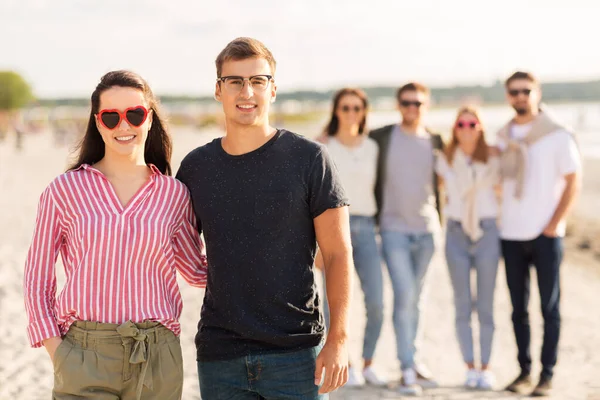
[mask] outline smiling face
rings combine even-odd
[[[152,123],[152,113],[150,110],[144,120],[139,105],[147,109],[149,107],[142,91],[137,89],[127,87],[113,86],[100,94],[99,112],[95,115],[96,121],[96,125],[105,144],[105,154],[109,156],[115,156],[133,158],[144,157],[145,144],[148,136],[148,132]],[[121,119],[114,129],[108,129],[113,125],[103,123],[100,118],[102,110],[115,110],[130,117]],[[114,119],[118,113],[112,113],[108,116]],[[135,126],[141,121],[143,121],[139,126]],[[127,114],[124,112],[131,110]]]
[[[340,129],[349,129],[354,128],[358,129],[361,124],[364,120],[366,112],[364,101],[358,96],[354,94],[346,94],[341,97],[335,110],[335,114],[338,119]]]
[[[255,78],[256,83],[251,85],[247,78],[263,75],[273,75],[268,61],[261,57],[253,57],[240,60],[230,60],[223,63],[221,71],[221,77],[238,77],[245,78],[228,82],[218,81],[215,88],[215,98],[222,103],[225,116],[228,125],[246,126],[261,126],[268,125],[269,106],[276,96],[276,87],[273,81],[268,81],[264,86],[259,84],[260,78]]]
[[[403,122],[408,125],[418,125],[421,121],[427,109],[429,101],[429,95],[423,91],[415,90],[407,90],[400,94],[398,100],[398,107],[401,113]]]
[[[458,117],[455,123],[454,132],[455,139],[459,145],[460,144],[475,148],[479,142],[482,134],[482,129],[481,124],[477,116],[469,112],[463,112]]]
[[[519,115],[530,115],[538,107],[541,100],[541,91],[539,85],[527,79],[514,79],[506,86],[506,95],[509,103],[517,113]]]

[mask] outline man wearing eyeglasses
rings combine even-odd
[[[531,378],[530,329],[528,307],[530,288],[530,266],[535,265],[544,321],[544,337],[541,358],[543,370],[532,395],[545,396],[549,394],[552,386],[553,370],[557,360],[561,320],[559,311],[560,291],[559,271],[563,255],[562,238],[565,233],[565,220],[580,186],[581,162],[574,135],[554,120],[544,109],[540,109],[541,93],[540,85],[535,77],[527,72],[517,71],[505,81],[507,100],[516,112],[514,118],[497,133],[498,145],[501,151],[501,170],[503,181],[503,194],[501,228],[502,250],[505,263],[505,270],[513,308],[512,318],[518,351],[518,357],[521,373],[506,389],[513,392],[522,393],[529,390],[532,383]]]
[[[434,150],[443,148],[441,137],[425,128],[423,118],[429,103],[430,95],[428,88],[418,83],[408,83],[397,91],[398,106],[402,117],[401,123],[387,126],[373,131],[369,134],[380,146],[375,194],[378,207],[378,217],[383,253],[391,279],[394,293],[393,321],[396,334],[398,358],[401,364],[402,376],[399,392],[405,395],[420,395],[423,387],[436,387],[435,383],[424,366],[415,364],[416,343],[419,321],[421,295],[427,271],[435,249],[434,235],[440,231],[440,208],[437,177],[434,171]]]
[[[269,123],[269,106],[276,98],[275,61],[270,51],[256,39],[238,38],[227,45],[216,59],[217,77],[214,96],[222,104],[226,122],[226,135],[193,151],[183,160],[177,176],[190,190],[198,225],[204,234],[209,261],[207,287],[195,341],[201,394],[204,399],[326,399],[328,393],[345,384],[348,379],[346,346],[352,263],[349,226],[348,202],[334,166],[324,146],[285,130],[272,128]],[[330,328],[326,338],[315,284],[313,266],[317,241],[323,255],[328,286],[327,291],[330,307]]]

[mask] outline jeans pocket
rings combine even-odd
[[[495,219],[487,218],[486,219],[482,219],[480,222],[480,226],[482,230],[486,233],[491,233],[498,232],[497,224]]]
[[[448,220],[447,223],[447,230],[448,232],[461,233],[462,231],[462,224],[458,221],[452,220]]]
[[[543,239],[552,241],[561,238],[558,236],[549,236],[543,233],[541,235],[540,233],[539,239]]]

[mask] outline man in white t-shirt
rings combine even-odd
[[[498,132],[498,145],[501,151],[501,168],[503,180],[503,196],[501,224],[502,251],[505,262],[506,275],[513,308],[512,319],[518,350],[518,357],[521,373],[506,389],[513,392],[523,393],[531,387],[530,326],[528,312],[528,303],[530,291],[530,268],[532,264],[536,268],[544,321],[544,337],[541,357],[542,373],[532,395],[543,396],[550,392],[553,371],[557,358],[561,319],[559,310],[560,290],[559,272],[563,254],[562,239],[565,233],[566,217],[580,186],[581,163],[576,141],[572,133],[557,123],[540,107],[541,93],[538,81],[530,73],[518,71],[506,80],[507,99],[516,112],[515,117]]]

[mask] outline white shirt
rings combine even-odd
[[[377,213],[377,207],[374,192],[377,169],[377,160],[379,149],[377,144],[373,139],[366,137],[358,146],[354,147],[345,146],[334,137],[327,142],[327,148],[335,163],[343,186],[350,201],[350,214],[355,215],[372,217]]]
[[[567,131],[559,130],[540,139],[529,146],[527,156],[522,196],[521,200],[515,199],[516,179],[504,179],[503,184],[503,201],[501,215],[501,238],[507,240],[525,241],[534,239],[540,235],[552,218],[562,196],[565,186],[565,176],[581,169],[580,155],[573,137]],[[518,139],[524,138],[531,128],[531,124],[524,125],[513,125],[511,132],[512,137]],[[564,236],[567,222],[563,220],[558,225],[557,232],[560,237]],[[506,142],[500,141],[498,145],[502,151],[506,146]]]
[[[457,221],[461,221],[465,212],[464,207],[463,194],[464,188],[461,188],[457,175],[454,169],[446,160],[445,156],[439,155],[436,159],[436,173],[443,178],[447,201],[444,207],[444,212],[447,218]],[[497,218],[499,209],[498,203],[492,181],[492,185],[478,189],[475,200],[479,219]],[[481,176],[485,176],[489,174],[493,174],[497,176],[499,166],[497,157],[490,157],[487,163],[473,162],[470,166],[474,180]],[[461,150],[456,148],[456,158]],[[495,179],[495,183],[499,183],[499,179]]]

